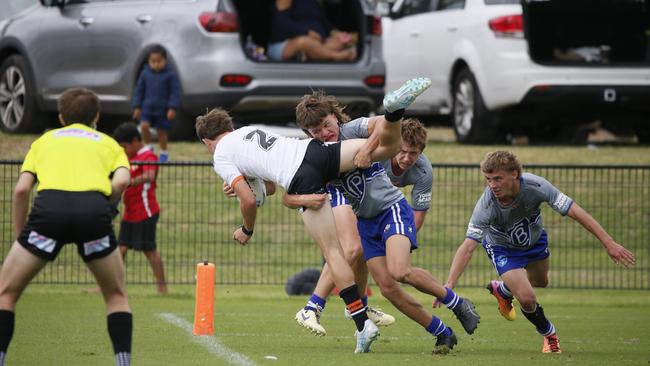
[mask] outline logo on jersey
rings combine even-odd
[[[267,136],[266,132],[258,129],[257,129],[248,133],[244,138],[245,141],[249,141],[254,142],[254,136],[258,136],[257,142],[259,147],[266,151],[270,150],[274,145],[278,138],[274,136]]]
[[[496,258],[496,263],[498,267],[503,267],[507,264],[508,260],[507,256],[501,255]]]
[[[569,197],[562,193],[559,193],[556,199],[553,203],[552,206],[557,210],[564,210],[570,199]]]
[[[342,190],[352,198],[356,200],[360,200],[363,198],[365,190],[365,179],[361,171],[356,170],[346,174],[341,180]]]
[[[531,235],[529,222],[527,218],[524,218],[518,222],[505,232],[510,239],[512,244],[518,246],[524,247],[530,245]]]
[[[390,224],[387,224],[384,229],[384,233],[387,233],[390,229]]]
[[[416,202],[419,204],[425,204],[430,202],[432,197],[432,193],[430,192],[426,193],[421,193],[416,196]]]

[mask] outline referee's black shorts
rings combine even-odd
[[[111,210],[108,199],[102,193],[94,191],[82,192],[74,192],[54,190],[44,190],[39,192],[34,201],[27,223],[18,238],[20,244],[35,255],[46,260],[54,260],[64,245],[72,242],[76,243],[79,255],[87,262],[93,259],[105,257],[117,247],[117,242],[113,230]]]

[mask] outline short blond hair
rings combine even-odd
[[[427,131],[422,123],[418,119],[414,118],[409,118],[401,121],[401,133],[403,142],[413,147],[418,148],[421,152],[425,149],[426,145],[427,137]]]
[[[520,177],[522,173],[522,168],[521,164],[517,158],[514,154],[508,151],[494,151],[486,154],[480,165],[482,173],[494,173],[498,171],[517,172]]]
[[[221,134],[225,132],[233,131],[234,129],[231,116],[223,109],[217,107],[196,118],[195,128],[198,138],[201,140],[205,138],[210,139],[214,139]]]

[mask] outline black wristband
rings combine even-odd
[[[384,115],[384,117],[387,121],[392,123],[399,122],[403,116],[405,112],[405,108],[402,108],[392,112],[385,111],[387,112]]]
[[[248,230],[242,223],[241,227],[240,227],[243,233],[248,236],[252,236],[253,234],[253,230]]]

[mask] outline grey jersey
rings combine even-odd
[[[345,198],[350,202],[357,216],[363,218],[372,218],[382,213],[394,204],[404,198],[403,193],[393,185],[388,177],[384,168],[380,163],[375,162],[369,168],[363,169],[357,169],[345,173],[337,180],[330,182],[333,187],[344,194]],[[368,118],[359,118],[340,126],[340,139],[343,140],[355,138],[366,138],[369,136],[368,129]]]
[[[414,210],[421,211],[425,211],[429,209],[431,200],[433,180],[433,175],[431,162],[424,154],[420,154],[414,165],[401,175],[397,176],[393,173],[391,160],[386,160],[381,163],[386,171],[387,175],[394,186],[401,187],[413,185],[411,193],[411,205]]]
[[[537,242],[543,228],[540,206],[545,201],[551,208],[563,215],[567,214],[573,202],[571,198],[565,195],[549,182],[543,178],[529,173],[523,173],[520,179],[521,186],[520,191],[509,206],[505,207],[500,204],[488,186],[476,204],[465,236],[480,242],[485,239],[489,244],[519,249],[527,249]]]

